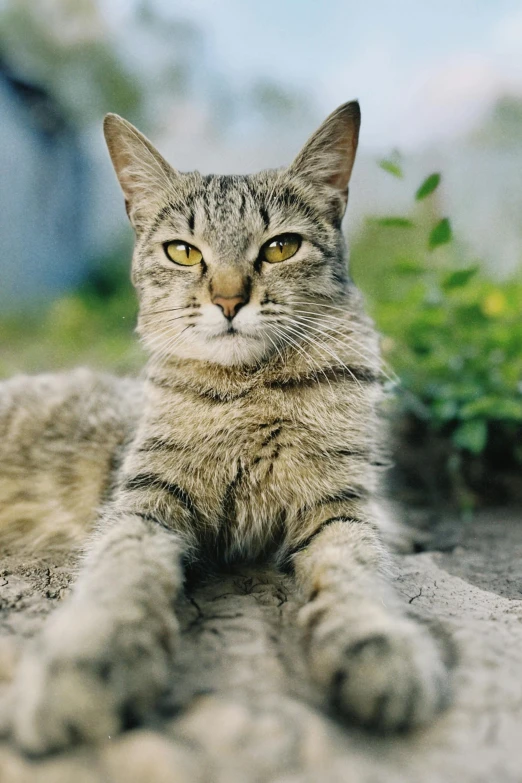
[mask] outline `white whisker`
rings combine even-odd
[[[353,348],[354,352],[365,359],[368,356],[373,357],[382,367],[382,373],[390,383],[395,384],[399,383],[399,378],[391,367],[383,359],[380,352],[372,348],[367,344],[355,339],[353,331],[344,332],[345,340],[347,347]],[[327,316],[321,315],[307,311],[301,311],[297,310],[296,313],[306,313],[306,316],[301,315],[295,320],[306,321],[317,326],[317,324],[324,325],[328,334],[336,322],[344,326],[348,326],[346,321],[336,316]],[[357,346],[364,351],[364,355],[356,351]],[[333,322],[331,326],[322,322],[329,320]],[[342,339],[338,338],[333,339]]]
[[[283,342],[289,345],[300,353],[304,358],[307,364],[310,365],[313,370],[317,370],[323,374],[332,392],[333,388],[327,375],[323,368],[317,366],[313,359],[297,341],[291,338],[274,324],[270,326],[277,331],[275,332],[282,338]]]
[[[294,321],[289,316],[287,317],[290,321],[291,325],[285,328],[290,329],[303,340],[307,342],[318,350],[325,352],[338,362],[341,367],[349,374],[361,389],[363,389],[362,385],[353,372],[331,348],[326,345],[324,341],[320,341],[316,338],[297,328],[296,322]]]

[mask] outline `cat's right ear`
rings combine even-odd
[[[146,216],[155,208],[160,206],[164,199],[166,189],[170,188],[178,174],[159,153],[147,138],[130,123],[116,114],[106,114],[104,121],[104,135],[114,168],[124,195],[126,209],[131,223],[135,229],[139,230]]]
[[[290,167],[289,171],[303,176],[322,185],[327,185],[336,192],[343,213],[346,206],[348,195],[348,187],[357,150],[361,118],[361,114],[358,101],[352,101],[342,105],[330,115],[308,141]]]

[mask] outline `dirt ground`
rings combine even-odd
[[[107,739],[100,747],[79,749],[37,762],[21,758],[6,738],[0,746],[0,783],[421,783],[522,783],[522,512],[500,510],[483,513],[462,527],[452,519],[446,521],[461,540],[453,551],[400,556],[397,588],[419,614],[436,616],[449,628],[459,646],[460,660],[455,675],[454,705],[429,728],[411,735],[389,738],[372,737],[354,727],[338,724],[307,680],[304,663],[292,623],[296,607],[291,579],[265,572],[243,571],[210,580],[179,600],[185,640],[174,666],[171,694],[149,726]],[[31,560],[7,554],[0,561],[0,733],[9,716],[9,683],[23,640],[36,632],[49,611],[66,595],[74,568],[73,558]]]

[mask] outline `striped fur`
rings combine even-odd
[[[406,618],[387,583],[388,560],[383,542],[387,519],[378,500],[383,431],[377,415],[382,393],[377,337],[347,273],[346,252],[340,227],[359,132],[359,107],[352,102],[331,115],[289,168],[247,176],[207,176],[177,173],[135,128],[111,114],[105,122],[106,138],[136,236],[132,275],[140,301],[138,332],[150,354],[145,384],[98,378],[85,372],[43,380],[21,379],[6,384],[1,395],[4,448],[0,529],[5,536],[21,531],[31,544],[51,534],[76,539],[80,528],[98,520],[73,597],[51,619],[40,640],[38,653],[28,653],[21,671],[16,736],[26,751],[42,752],[117,731],[129,706],[138,718],[148,710],[168,677],[168,660],[178,640],[171,604],[182,583],[182,563],[231,563],[269,559],[275,566],[293,569],[304,600],[299,620],[310,659],[310,671],[345,713],[370,726],[391,730],[418,725],[433,716],[447,697],[447,675],[439,649],[426,630]],[[274,265],[263,261],[259,248],[274,236],[289,232],[303,238],[295,257]],[[165,244],[176,239],[196,246],[204,256],[200,265],[176,266],[165,254]],[[231,321],[215,302],[237,297],[243,305]],[[33,506],[17,506],[24,493],[31,495]]]

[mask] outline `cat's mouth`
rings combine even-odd
[[[237,338],[252,339],[253,335],[246,333],[231,324],[228,327],[216,334],[210,335],[210,339],[214,340],[222,338]]]
[[[208,335],[207,339],[215,340],[223,338],[228,338],[232,337],[243,336],[238,330],[231,326],[229,328],[219,332],[220,333]]]

